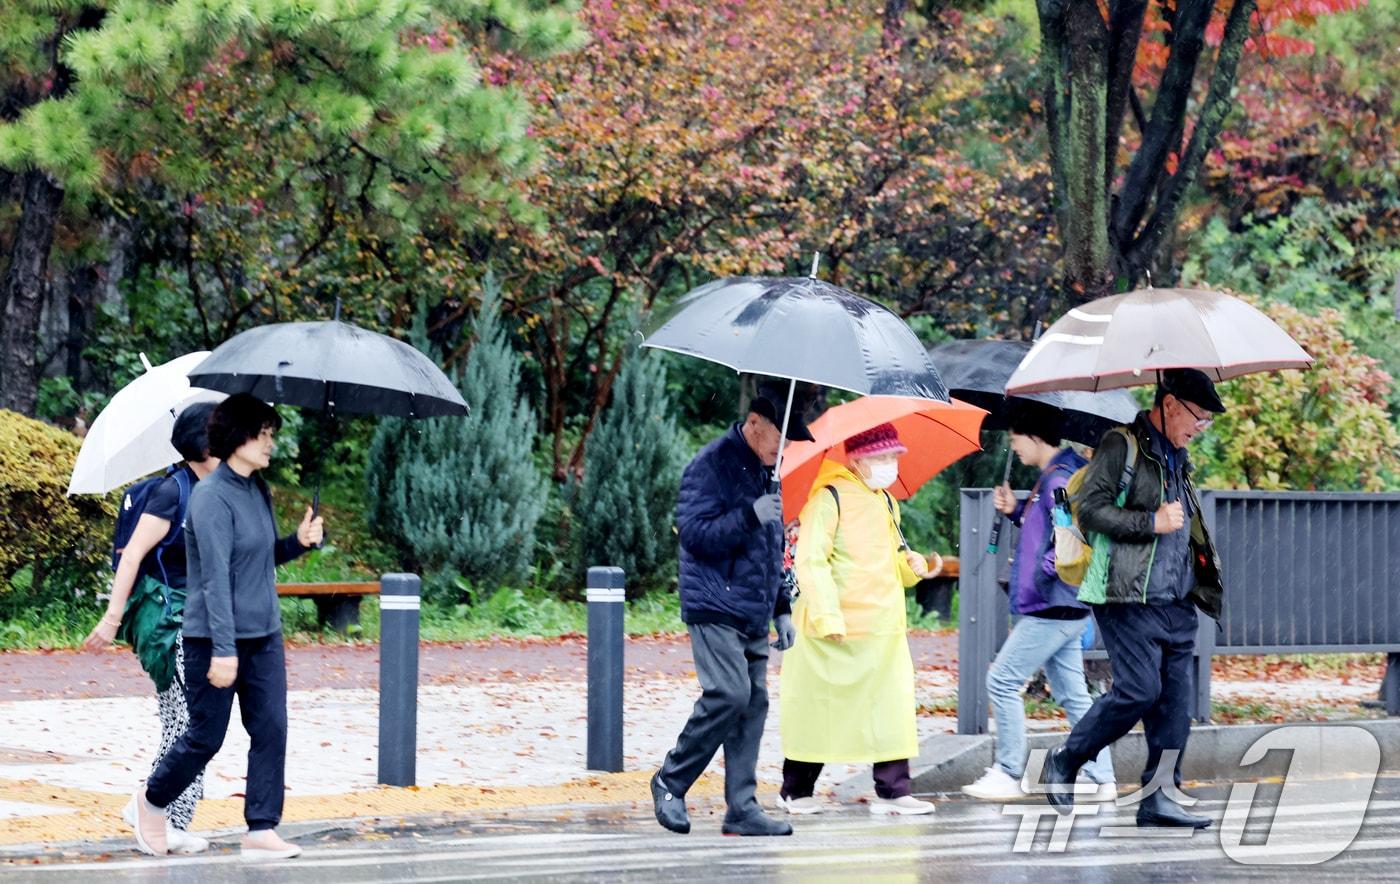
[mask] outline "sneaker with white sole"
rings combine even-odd
[[[869,805],[871,815],[922,815],[931,813],[935,811],[935,805],[930,802],[917,799],[910,795],[906,795],[893,799],[873,798]]]
[[[792,798],[786,798],[780,794],[775,803],[777,808],[793,815],[803,815],[820,814],[826,810],[826,805],[812,796]]]
[[[1118,789],[1116,782],[1098,783],[1086,775],[1080,775],[1076,780],[1074,790],[1076,801],[1083,801],[1092,803],[1117,801]]]
[[[167,835],[167,848],[170,853],[184,855],[203,853],[209,849],[209,842],[205,839],[175,827],[167,821],[166,831]],[[124,807],[122,813],[123,820],[129,825],[134,827],[136,823],[136,799],[134,795]]]
[[[963,787],[961,791],[972,797],[984,800],[1003,801],[1022,799],[1027,797],[1020,780],[1009,775],[998,766],[985,768],[985,774],[974,782]]]

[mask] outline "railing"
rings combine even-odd
[[[1224,613],[1219,624],[1202,614],[1198,631],[1194,718],[1205,722],[1210,716],[1210,660],[1213,655],[1327,652],[1385,652],[1389,653],[1384,695],[1388,715],[1400,715],[1400,494],[1269,492],[1203,492],[1202,511],[1221,555],[1225,582]],[[984,553],[996,514],[990,489],[963,489],[961,496],[961,550],[958,716],[960,734],[987,732],[988,699],[984,674],[1010,629],[1007,597],[998,584],[1016,540],[1014,527],[1003,532],[997,555]],[[1103,657],[1101,646],[1085,653],[1088,658]]]

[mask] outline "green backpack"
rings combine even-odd
[[[1083,487],[1089,466],[1085,465],[1071,475],[1065,489],[1073,524],[1070,528],[1058,527],[1054,529],[1057,574],[1066,584],[1080,587],[1077,599],[1088,604],[1103,604],[1106,600],[1106,590],[1112,541],[1107,536],[1093,531],[1085,531],[1080,523],[1080,507],[1083,497]],[[1127,456],[1118,484],[1115,505],[1121,508],[1125,504],[1130,486],[1136,470],[1138,443],[1132,432],[1126,427],[1119,427],[1112,431],[1122,435],[1127,445]]]

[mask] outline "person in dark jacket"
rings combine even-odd
[[[1012,562],[1010,612],[1018,618],[987,675],[987,687],[997,727],[994,764],[976,781],[962,788],[966,794],[982,799],[1004,801],[1025,798],[1020,779],[1025,771],[1027,748],[1022,692],[1028,679],[1044,666],[1055,700],[1064,708],[1072,726],[1092,707],[1084,674],[1082,642],[1088,625],[1089,608],[1076,598],[1077,590],[1061,581],[1056,573],[1052,515],[1055,494],[1086,461],[1069,447],[1060,448],[1059,426],[1063,415],[1056,409],[1029,401],[1016,411],[1010,425],[1011,448],[1022,463],[1042,470],[1026,501],[1017,502],[1008,484],[995,489],[994,506],[1021,529]],[[1102,801],[1116,799],[1116,787],[1110,751],[1106,748],[1084,766],[1087,783],[1080,786],[1081,793]]]
[[[209,453],[224,462],[191,494],[186,529],[186,547],[189,576],[183,633],[190,725],[136,795],[136,841],[142,851],[157,855],[166,853],[166,809],[219,750],[227,733],[233,700],[237,696],[250,743],[244,815],[250,831],[242,839],[242,855],[256,859],[291,858],[301,850],[277,836],[283,802],[287,728],[285,659],[274,568],[320,543],[324,527],[309,507],[296,533],[278,540],[268,488],[256,471],[268,466],[280,417],[272,407],[247,394],[235,394],[214,408],[208,428]]]
[[[120,550],[106,613],[82,644],[85,650],[96,651],[108,647],[115,638],[133,591],[149,581],[168,604],[171,617],[179,617],[183,608],[187,578],[185,547],[183,540],[182,481],[188,489],[213,472],[220,462],[208,453],[207,426],[213,403],[198,403],[181,411],[174,423],[170,440],[184,462],[148,494],[127,544]],[[189,728],[182,649],[177,641],[173,650],[175,678],[162,691],[157,683],[157,711],[162,730],[155,767]],[[167,845],[170,852],[183,854],[200,853],[208,848],[208,840],[188,833],[197,802],[204,796],[202,771],[169,807]],[[128,823],[134,819],[135,802],[123,811]]]
[[[782,391],[761,386],[744,421],[701,449],[682,474],[677,507],[677,522],[680,539],[680,593],[683,620],[687,625],[702,693],[676,743],[651,781],[656,818],[663,827],[682,834],[691,830],[683,796],[723,744],[727,811],[721,830],[727,835],[789,835],[792,826],[765,815],[755,798],[757,754],[768,710],[766,679],[770,620],[777,626],[779,651],[792,646],[794,634],[787,594],[780,592],[783,544],[781,495],[772,488],[772,469],[778,456],[786,397]],[[811,440],[795,408],[788,427],[788,439]]]
[[[1113,685],[1074,727],[1065,743],[1048,754],[1045,764],[1046,796],[1059,811],[1068,813],[1073,802],[1072,784],[1079,767],[1142,720],[1149,755],[1141,780],[1148,794],[1138,803],[1137,822],[1144,826],[1207,827],[1211,819],[1188,813],[1168,790],[1181,785],[1181,760],[1189,736],[1197,609],[1218,620],[1223,592],[1219,560],[1204,523],[1185,446],[1226,409],[1207,375],[1195,369],[1163,371],[1152,408],[1140,414],[1130,430],[1137,442],[1137,458],[1122,507],[1116,503],[1129,449],[1123,434],[1115,430],[1104,437],[1088,469],[1078,509],[1082,529],[1106,535],[1111,541],[1103,603],[1094,605],[1094,615],[1109,654]],[[1165,753],[1175,758],[1175,767],[1161,770]],[[1092,563],[1080,596],[1084,595],[1097,563]]]

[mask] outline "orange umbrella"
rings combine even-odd
[[[828,459],[847,464],[843,444],[846,439],[884,423],[893,423],[901,441],[909,450],[899,458],[899,479],[888,489],[896,499],[907,499],[923,484],[953,462],[981,448],[979,434],[981,423],[989,412],[955,398],[949,403],[916,398],[874,396],[862,398],[833,407],[808,426],[815,441],[787,443],[781,470],[784,519],[789,521],[797,517],[806,501],[823,460]]]

